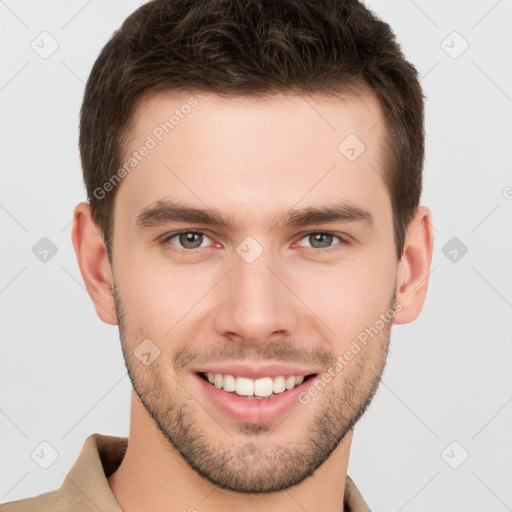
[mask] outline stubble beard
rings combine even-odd
[[[167,383],[162,377],[166,372],[177,375],[173,368],[164,368],[160,362],[164,358],[158,358],[149,366],[142,365],[133,352],[138,342],[129,338],[126,320],[120,298],[115,291],[114,296],[122,348],[126,366],[134,390],[149,415],[161,433],[169,442],[170,453],[178,452],[188,465],[204,478],[218,487],[242,493],[268,493],[282,491],[300,483],[313,474],[328,458],[347,434],[361,418],[371,402],[379,385],[386,364],[392,321],[374,338],[354,358],[309,404],[295,407],[311,407],[311,418],[305,429],[293,432],[293,415],[264,424],[240,423],[225,426],[213,425],[213,429],[221,433],[225,440],[213,439],[209,434],[213,420],[196,398],[172,378]],[[286,434],[287,443],[281,445],[272,440],[274,432],[277,436],[284,427],[292,430]],[[388,309],[394,310],[396,291]],[[370,358],[371,352],[377,352],[378,358]],[[234,428],[235,435],[226,432]]]

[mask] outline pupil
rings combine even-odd
[[[317,241],[321,243],[320,244],[326,240],[329,241],[329,238],[333,236],[332,235],[326,234],[317,234],[315,235],[314,236],[315,240],[315,244]],[[321,245],[322,247],[325,246],[325,243],[323,246]],[[328,243],[326,244],[328,246],[329,245]]]
[[[195,248],[199,247],[201,243],[200,238],[199,239],[200,235],[201,234],[197,233],[187,232],[189,233],[184,233],[181,235],[181,239],[182,245],[183,245],[188,248]],[[189,243],[193,243],[192,247],[186,244]],[[196,238],[196,240],[193,239]]]

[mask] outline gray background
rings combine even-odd
[[[436,236],[428,297],[422,314],[414,323],[393,327],[391,350],[383,380],[371,406],[356,428],[348,471],[372,509],[390,511],[512,511],[512,463],[511,280],[512,153],[511,1],[379,1],[366,3],[394,29],[408,59],[417,67],[427,100],[426,109],[427,149],[423,203],[431,208]],[[1,165],[0,208],[1,235],[0,298],[1,323],[0,380],[0,504],[57,489],[78,455],[86,437],[94,432],[128,436],[130,385],[122,357],[117,328],[103,324],[96,315],[81,278],[70,239],[73,206],[85,197],[78,152],[78,115],[85,82],[97,54],[124,18],[141,4],[137,1],[75,0],[47,2],[0,0],[2,64],[0,72]],[[45,470],[30,457],[46,441],[58,452],[58,458]],[[43,263],[31,250],[45,236],[58,248]],[[51,56],[39,54],[52,49],[52,37],[59,45]]]

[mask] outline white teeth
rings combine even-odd
[[[267,377],[265,378],[261,378],[254,381],[254,395],[264,397],[270,396],[273,392],[273,381],[271,377]]]
[[[277,394],[285,391],[285,381],[284,377],[280,376],[274,378],[273,385],[273,392]]]
[[[231,375],[224,375],[223,386],[224,391],[232,392],[236,390],[236,379]]]
[[[239,395],[249,396],[254,394],[254,381],[251,379],[243,377],[236,377],[236,393]]]
[[[304,381],[304,375],[283,377],[279,376],[273,378],[269,377],[265,377],[255,380],[244,377],[238,377],[228,374],[224,375],[219,373],[207,372],[206,374],[207,380],[217,388],[221,388],[228,392],[236,392],[236,394],[250,398],[264,398],[272,395],[281,393],[286,390],[290,390],[299,385]]]
[[[214,383],[215,387],[220,388],[224,387],[223,386],[223,375],[221,374],[215,374],[214,377]]]
[[[285,384],[286,391],[292,389],[295,385],[295,378],[294,376],[290,376],[286,379]]]

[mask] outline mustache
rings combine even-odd
[[[273,361],[320,366],[327,366],[337,359],[334,355],[323,347],[316,346],[312,348],[306,348],[302,343],[289,340],[271,342],[260,346],[248,346],[242,343],[230,342],[221,345],[217,345],[207,350],[197,350],[187,346],[180,349],[173,355],[173,363],[176,370],[183,370],[193,364],[201,365],[213,362],[250,360],[255,361]]]

